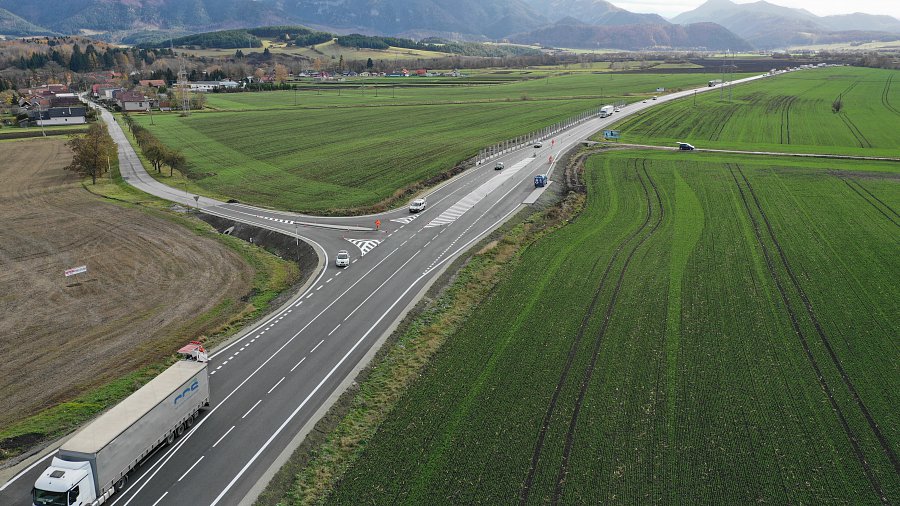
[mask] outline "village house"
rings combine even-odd
[[[116,93],[116,100],[123,111],[129,112],[130,111],[149,111],[150,107],[150,101],[143,94],[131,91]]]
[[[45,110],[44,109],[34,110],[29,112],[29,118],[38,126],[71,125],[86,124],[86,112],[83,106],[76,107],[51,107]]]

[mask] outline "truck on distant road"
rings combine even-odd
[[[610,116],[614,113],[615,109],[615,107],[611,105],[606,105],[601,108],[600,113],[600,117],[602,118]]]
[[[165,443],[170,444],[188,428],[192,426],[202,408],[209,405],[209,383],[206,363],[192,360],[180,360],[165,371],[81,430],[59,448],[50,465],[36,480],[32,493],[32,501],[35,506],[101,505],[127,484],[129,473],[159,446]]]

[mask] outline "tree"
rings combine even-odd
[[[839,95],[838,96],[834,101],[832,105],[832,109],[833,113],[838,113],[842,111],[843,105],[842,97],[843,96]]]
[[[374,66],[374,62],[373,62],[372,58],[368,58],[366,64],[366,68],[371,70]]]
[[[244,57],[244,54],[241,49],[237,49],[235,53],[235,58],[236,58],[240,59]]]
[[[274,68],[274,72],[275,78],[276,83],[281,84],[288,80],[288,70],[286,66],[282,64],[276,64]]]
[[[96,178],[106,172],[111,158],[116,155],[116,148],[104,125],[100,123],[94,123],[88,128],[88,132],[81,136],[76,136],[66,144],[73,152],[72,163],[64,168],[92,178],[92,184],[96,184]]]
[[[169,149],[167,152],[165,159],[165,164],[169,166],[170,170],[170,177],[172,177],[174,170],[184,173],[184,169],[186,166],[186,159],[180,151]]]

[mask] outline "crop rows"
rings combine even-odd
[[[900,99],[891,84],[896,70],[846,68],[820,69],[791,73],[736,86],[723,94],[713,91],[688,99],[666,104],[635,117],[629,118],[619,125],[625,142],[671,145],[676,142],[691,142],[702,147],[801,152],[895,156],[900,140],[891,125],[897,125],[897,110],[890,104]],[[843,105],[839,113],[832,112],[832,106],[838,96]]]
[[[589,199],[585,210],[573,223],[532,245],[463,328],[451,337],[329,497],[330,504],[369,503],[589,504],[606,503],[896,503],[900,498],[900,472],[897,468],[898,421],[900,302],[900,232],[894,220],[899,182],[895,175],[838,162],[819,169],[809,160],[766,165],[758,160],[735,157],[701,159],[668,152],[617,153],[589,159],[586,174]]]

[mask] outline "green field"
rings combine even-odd
[[[617,151],[591,157],[587,165],[588,203],[573,223],[531,245],[463,325],[440,349],[328,498],[330,504],[602,504],[871,504],[900,502],[900,472],[896,455],[900,438],[900,254],[900,166],[888,163],[804,160],[646,151]]]
[[[273,92],[208,95],[208,106],[214,110],[181,117],[176,114],[154,115],[154,126],[146,115],[136,119],[165,143],[183,150],[199,186],[213,195],[226,195],[245,202],[288,210],[316,213],[342,212],[347,209],[372,210],[391,202],[420,182],[436,176],[477,153],[484,146],[530,132],[617,99],[634,100],[655,92],[656,87],[683,88],[705,82],[711,75],[599,74],[595,75],[570,75],[500,84],[465,86],[427,86],[428,79],[397,79],[398,84],[421,82],[426,85],[379,89],[377,98],[373,89],[340,90],[330,86],[321,91],[310,88],[297,92]]]
[[[728,148],[790,152],[829,153],[882,156],[897,156],[900,145],[900,71],[842,67],[800,71],[734,87],[731,101],[728,88],[709,92],[690,99],[668,104],[623,121],[620,125],[623,142],[670,145],[679,141],[686,141],[703,148]],[[839,113],[832,112],[832,105],[840,95],[844,106]]]

